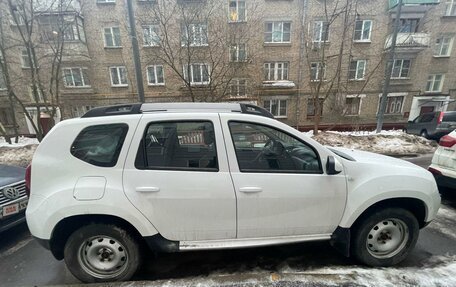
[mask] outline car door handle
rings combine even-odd
[[[160,188],[156,187],[136,187],[136,191],[138,192],[145,193],[150,193],[159,192],[160,190]]]
[[[238,191],[245,193],[255,193],[262,192],[262,188],[258,187],[243,187],[238,189],[240,190]]]

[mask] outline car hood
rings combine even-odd
[[[376,164],[387,165],[399,167],[416,168],[421,169],[421,167],[407,161],[392,157],[374,153],[370,152],[363,151],[351,149],[338,147],[328,147],[332,150],[338,151],[342,153],[347,155],[352,158],[357,162],[363,163]]]
[[[5,165],[0,165],[0,187],[14,183],[25,180],[25,170],[24,168]]]

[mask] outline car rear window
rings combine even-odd
[[[103,167],[112,167],[116,165],[124,141],[128,130],[128,124],[107,124],[105,125],[96,125],[87,127],[82,130],[76,138],[71,147],[71,154],[77,158],[92,165]]]
[[[456,113],[444,113],[444,115],[442,121],[445,122],[456,122]]]

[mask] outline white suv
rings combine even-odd
[[[371,153],[323,146],[287,125],[273,119],[270,113],[259,107],[243,104],[180,104],[136,104],[93,109],[81,118],[63,121],[53,128],[36,150],[31,169],[31,195],[27,213],[27,221],[32,235],[58,259],[64,259],[71,272],[83,282],[126,280],[134,274],[141,262],[144,246],[156,251],[171,252],[193,250],[238,248],[321,240],[328,240],[341,252],[371,266],[387,266],[398,263],[406,257],[417,241],[419,230],[435,218],[441,200],[431,172],[404,161]]]

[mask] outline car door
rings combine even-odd
[[[320,146],[316,148],[296,135],[297,131],[274,120],[261,117],[247,116],[246,120],[240,120],[234,115],[222,114],[221,119],[227,147],[231,173],[233,179],[237,200],[238,238],[253,238],[302,235],[327,235],[333,232],[341,219],[345,205],[346,195],[346,182],[344,171],[337,175],[328,175],[324,173],[323,165],[328,155],[328,151]]]
[[[134,139],[131,144],[125,165],[123,177],[124,190],[127,197],[149,220],[162,236],[170,240],[182,241],[222,239],[236,238],[236,203],[234,190],[228,167],[226,152],[218,115],[214,113],[206,114],[172,114],[172,120],[169,114],[144,114],[138,126]]]

